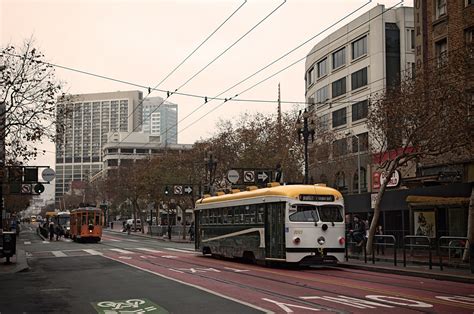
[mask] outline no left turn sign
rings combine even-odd
[[[244,171],[244,182],[246,183],[250,183],[255,182],[255,172],[253,171]]]

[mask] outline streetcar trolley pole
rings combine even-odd
[[[373,241],[372,246],[372,264],[375,264],[375,249],[374,251],[375,246],[383,246],[384,248],[387,246],[393,246],[394,250],[394,266],[397,266],[397,252],[396,239],[394,235],[374,235],[374,239],[381,238],[383,238],[392,239],[392,243],[385,243],[387,242],[381,243],[376,243],[376,241]]]
[[[410,249],[418,247],[421,248],[428,248],[429,252],[429,269],[432,269],[432,255],[431,240],[428,236],[424,236],[406,235],[408,236],[404,236],[403,245],[403,266],[406,267],[406,246],[410,247]],[[429,244],[415,244],[411,243],[411,239],[412,241],[414,239],[427,240],[425,241]],[[410,242],[409,244],[406,243],[409,238]]]
[[[466,249],[466,245],[460,246],[451,246],[452,242],[456,240],[461,241],[466,241],[466,242],[469,248],[470,247],[470,243],[467,237],[457,237],[447,236],[443,236],[439,238],[438,243],[438,250],[439,258],[440,270],[443,271],[443,265],[441,249],[446,248],[448,249],[448,255],[450,258],[450,253],[451,249],[460,249],[464,250]],[[442,244],[444,240],[450,240],[447,246]]]

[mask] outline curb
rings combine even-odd
[[[375,272],[387,273],[401,275],[417,277],[439,280],[450,281],[462,283],[474,284],[474,276],[470,277],[454,275],[450,274],[445,274],[426,272],[421,272],[412,270],[404,269],[392,268],[380,266],[372,266],[349,264],[342,263],[337,265],[342,268],[357,269]]]

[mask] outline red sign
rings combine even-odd
[[[385,172],[374,172],[372,181],[373,189],[380,189],[381,186],[387,178]],[[392,175],[389,182],[388,181],[387,186],[388,188],[393,187],[397,187],[400,183],[400,177],[401,177],[400,173],[397,169]]]

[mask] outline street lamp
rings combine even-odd
[[[301,141],[301,135],[304,141],[304,184],[308,184],[308,142],[310,135],[313,143],[315,131],[314,128],[314,124],[312,120],[308,123],[308,119],[310,115],[306,108],[303,113],[299,112],[299,114],[296,125],[298,137]],[[301,122],[301,116],[304,119]]]
[[[351,135],[357,139],[357,151],[358,177],[358,194],[361,194],[361,180],[360,161],[360,140],[359,136],[355,134],[351,131],[349,131],[345,133],[347,134],[345,135]]]

